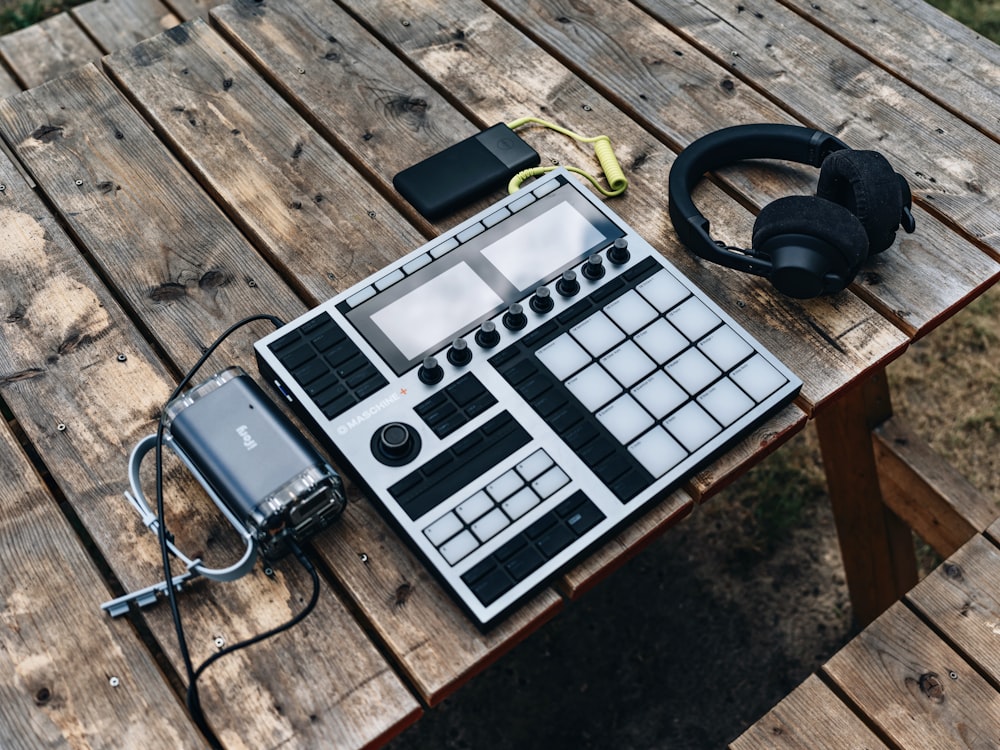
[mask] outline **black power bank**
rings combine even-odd
[[[501,123],[459,142],[396,174],[392,180],[396,190],[427,219],[432,221],[442,218],[504,186],[517,172],[540,164],[540,158],[536,151],[505,125]]]

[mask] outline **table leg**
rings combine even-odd
[[[873,429],[893,414],[885,369],[879,369],[863,383],[850,389],[817,414],[815,419],[854,616],[861,626],[867,625],[917,583],[916,561],[912,535],[909,527],[884,505],[880,489],[871,434]]]

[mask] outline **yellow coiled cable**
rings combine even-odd
[[[582,176],[589,180],[599,192],[607,197],[614,197],[620,195],[627,189],[628,183],[623,170],[614,154],[609,137],[605,135],[590,137],[584,136],[545,120],[533,117],[524,117],[508,123],[508,127],[513,130],[526,124],[536,124],[556,131],[585,143],[593,143],[596,157],[602,169],[610,189],[604,188],[590,173],[575,167],[566,166],[566,169]],[[553,170],[555,166],[529,168],[518,173],[508,182],[508,193],[512,194],[517,191],[525,180]]]

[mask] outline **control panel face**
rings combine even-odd
[[[491,624],[655,499],[664,494],[797,393],[802,382],[628,226],[560,169],[444,234],[255,344],[260,370],[345,468],[355,476],[447,589],[481,627]]]

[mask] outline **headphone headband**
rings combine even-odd
[[[685,246],[702,258],[728,267],[762,276],[768,276],[772,266],[765,260],[733,251],[721,245],[710,237],[708,219],[698,211],[691,197],[692,189],[706,172],[739,161],[751,159],[778,159],[819,167],[830,153],[849,148],[843,141],[825,132],[801,126],[782,124],[752,124],[728,127],[703,136],[692,143],[680,153],[672,165],[669,177],[668,207],[670,217],[678,237]],[[833,290],[839,282],[832,277],[827,285]]]

